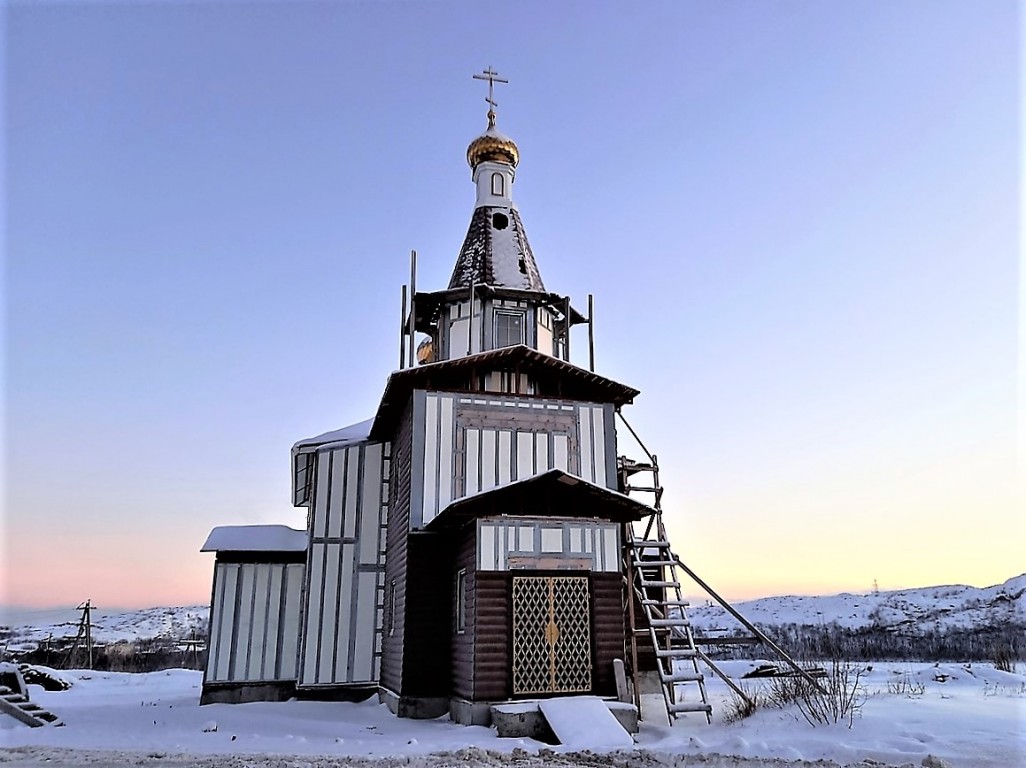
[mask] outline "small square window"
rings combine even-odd
[[[525,319],[524,312],[496,311],[494,321],[494,349],[517,345],[526,343],[524,333]]]

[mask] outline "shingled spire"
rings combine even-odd
[[[493,82],[505,82],[489,69],[474,78],[489,80],[489,97],[488,126],[485,132],[473,140],[468,147],[467,158],[477,190],[476,205],[465,240],[457,260],[448,288],[467,288],[476,285],[546,292],[518,212],[511,198],[511,189],[519,159],[519,150],[514,141],[497,130],[495,108],[497,104],[492,97]]]

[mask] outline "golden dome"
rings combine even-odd
[[[500,162],[509,164],[515,168],[519,162],[519,151],[515,142],[498,131],[495,127],[495,114],[494,110],[489,110],[488,115],[489,124],[486,132],[472,141],[467,150],[467,160],[472,169],[477,167],[479,163],[486,161]]]

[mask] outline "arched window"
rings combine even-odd
[[[496,172],[493,173],[491,178],[492,194],[498,196],[504,196],[504,176],[500,173]]]

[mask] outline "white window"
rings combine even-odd
[[[493,173],[491,178],[492,194],[496,196],[504,196],[504,179],[501,173]]]
[[[501,311],[496,310],[494,314],[494,348],[501,348],[525,343],[525,316],[523,312]]]

